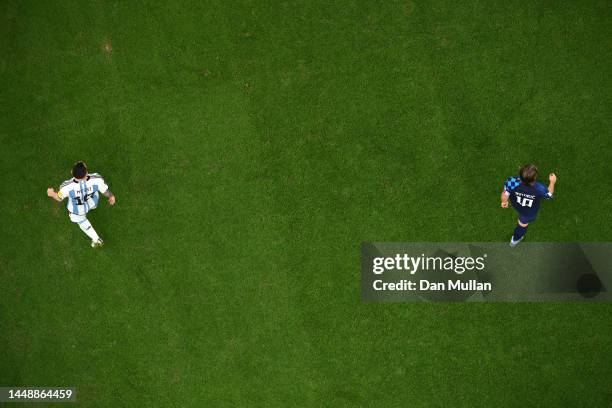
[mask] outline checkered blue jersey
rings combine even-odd
[[[509,199],[512,205],[519,214],[529,217],[535,217],[539,211],[541,199],[551,199],[552,195],[542,183],[536,182],[533,186],[525,184],[521,181],[519,176],[512,177],[509,177],[504,184],[504,189],[509,196]]]
[[[58,194],[59,198],[63,200],[67,198],[67,208],[70,213],[78,215],[85,215],[90,210],[96,208],[99,200],[99,193],[105,193],[109,188],[102,177],[97,173],[92,173],[87,176],[85,180],[81,180],[73,178],[65,181],[61,184]]]

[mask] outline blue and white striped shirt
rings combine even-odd
[[[91,173],[86,178],[81,180],[73,178],[65,181],[61,184],[58,195],[60,199],[68,198],[67,208],[70,213],[78,215],[85,215],[90,210],[96,208],[99,200],[99,194],[104,193],[108,190],[108,186],[102,177],[97,173]]]

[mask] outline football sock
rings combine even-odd
[[[513,238],[515,242],[521,239],[525,234],[527,230],[527,227],[523,227],[519,225],[518,224],[514,231]]]
[[[79,223],[79,227],[94,241],[100,240],[99,239],[99,237],[97,233],[89,221],[87,219]]]

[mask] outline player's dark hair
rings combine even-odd
[[[87,168],[85,163],[81,161],[77,161],[79,162],[76,162],[72,170],[72,176],[78,179],[81,179],[86,176],[87,172]]]
[[[520,167],[520,178],[522,182],[529,185],[533,185],[537,179],[539,172],[537,166],[533,164],[528,164]]]

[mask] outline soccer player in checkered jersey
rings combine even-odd
[[[520,176],[509,177],[506,181],[501,196],[501,208],[508,208],[509,200],[518,214],[518,223],[510,242],[510,246],[514,247],[523,239],[528,227],[529,223],[535,221],[540,207],[540,203],[541,199],[552,199],[557,178],[553,172],[549,176],[549,185],[547,189],[542,183],[537,181],[538,173],[538,168],[533,164],[529,164],[520,168]]]
[[[60,202],[68,197],[67,206],[70,220],[78,225],[92,240],[91,246],[95,248],[104,244],[86,216],[89,211],[97,207],[100,193],[107,197],[111,205],[115,204],[115,197],[102,177],[96,173],[88,173],[86,163],[79,161],[74,166],[72,170],[73,178],[65,181],[61,184],[59,191],[56,193],[54,189],[50,187],[47,190],[47,195],[51,198]]]

